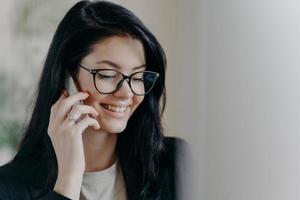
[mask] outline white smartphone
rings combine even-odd
[[[78,92],[78,90],[75,84],[73,79],[70,74],[67,74],[67,77],[65,81],[65,87],[67,90],[70,96],[71,95],[72,95]]]
[[[69,96],[74,94],[78,92],[78,90],[75,83],[73,78],[72,77],[69,73],[67,73],[67,77],[65,81],[65,87],[67,90],[69,94]],[[80,101],[76,103],[73,105],[83,104],[83,101]],[[91,116],[88,114],[85,115],[80,117],[79,119],[83,118],[84,116],[89,117]]]
[[[75,84],[74,80],[70,74],[68,73],[67,72],[67,77],[65,81],[65,88],[67,89],[69,96],[74,94],[78,92],[78,90]],[[84,102],[80,101],[79,101],[79,102],[74,105],[81,104]]]

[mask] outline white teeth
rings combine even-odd
[[[109,110],[115,112],[119,112],[120,113],[125,112],[125,111],[127,107],[128,106],[115,106],[107,104],[103,104],[104,107]]]

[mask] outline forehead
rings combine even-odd
[[[145,64],[144,48],[140,41],[129,36],[113,36],[100,41],[91,46],[91,51],[82,61],[84,64],[95,67],[107,66],[107,64],[95,64],[104,60],[112,62],[116,64],[121,67],[125,71],[129,70],[129,71],[135,67],[140,66]]]

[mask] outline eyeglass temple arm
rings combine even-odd
[[[91,69],[86,68],[86,67],[81,64],[79,64],[80,67],[91,73],[93,73],[93,70]]]

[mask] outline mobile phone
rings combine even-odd
[[[72,95],[78,92],[78,90],[75,84],[74,80],[70,74],[68,73],[67,72],[67,77],[65,81],[65,87],[67,90],[70,96],[71,95]]]
[[[68,72],[67,75],[65,82],[65,87],[67,90],[69,94],[69,96],[74,94],[80,91],[77,88],[73,78],[72,77]],[[76,103],[73,105],[83,104],[83,101],[80,101]],[[89,113],[88,115],[87,113],[85,116],[90,117]],[[78,119],[82,119],[84,116],[82,116]]]
[[[67,75],[65,82],[65,87],[69,94],[69,96],[74,94],[80,91],[77,88],[73,78],[68,72]],[[89,114],[83,114],[85,115],[81,115],[78,120],[75,121],[79,121],[85,117],[89,117],[94,118]],[[73,105],[83,104],[83,101],[80,101],[76,103]]]
[[[69,96],[75,94],[75,93],[79,92],[79,91],[76,86],[73,78],[68,72],[67,75],[65,82],[65,88],[67,89]],[[84,102],[80,101],[79,101],[79,102],[74,105],[81,104]]]

